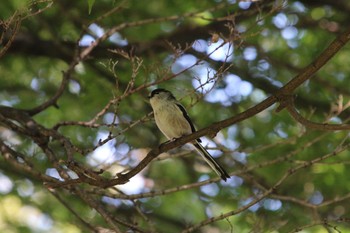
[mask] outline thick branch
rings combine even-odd
[[[126,183],[131,178],[137,174],[142,170],[155,158],[160,154],[167,151],[183,145],[196,139],[206,135],[214,135],[222,129],[247,119],[257,114],[266,109],[275,103],[280,102],[281,106],[276,110],[280,110],[287,106],[285,101],[285,96],[287,96],[291,93],[304,82],[309,79],[349,41],[350,37],[350,28],[334,40],[321,54],[315,61],[308,66],[299,74],[279,90],[275,96],[271,96],[255,106],[237,115],[222,121],[213,124],[200,130],[171,142],[163,144],[157,148],[151,150],[143,160],[134,168],[126,174],[119,174],[117,179],[105,180],[105,182],[101,182],[94,180],[84,180],[92,185],[100,186],[105,188]],[[81,180],[75,180],[67,181],[57,185],[68,185],[81,182]]]
[[[350,40],[350,27],[349,29],[336,38],[315,60],[314,62],[309,65],[299,74],[279,90],[276,96],[271,96],[255,106],[235,116],[213,124],[207,127],[169,143],[163,144],[158,148],[151,150],[147,155],[136,167],[126,174],[121,175],[116,179],[110,181],[106,186],[109,187],[118,184],[123,184],[146,167],[149,163],[161,153],[180,146],[206,135],[214,135],[222,129],[247,119],[261,112],[282,99],[281,97],[289,95],[304,82],[309,79],[322,67]],[[278,110],[280,110],[286,106],[285,104],[281,103]]]
[[[281,88],[279,92],[285,94],[285,95],[292,94],[294,90],[298,87],[303,83],[309,79],[322,67],[349,41],[350,37],[350,28],[348,28],[348,29],[337,37],[328,47],[328,48],[323,51],[314,61],[314,62],[309,65],[300,73],[285,85],[285,86]]]

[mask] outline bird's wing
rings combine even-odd
[[[177,104],[177,105],[183,114],[183,115],[188,122],[191,128],[192,132],[195,132],[196,131],[194,126],[185,109],[181,104]]]

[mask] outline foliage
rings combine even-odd
[[[350,232],[349,137],[349,108],[350,104],[349,75],[350,4],[347,0],[223,1],[172,1],[62,1],[40,0],[27,2],[5,0],[1,6],[0,96],[0,232],[258,232]],[[165,144],[165,139],[155,125],[147,98],[149,91],[161,86],[172,91],[188,110],[199,131]],[[199,137],[210,152],[231,175],[227,182],[221,181],[191,148],[183,145]]]

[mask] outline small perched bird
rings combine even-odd
[[[157,125],[160,130],[169,140],[173,140],[192,133],[195,132],[195,128],[187,113],[185,109],[176,99],[171,92],[164,89],[155,89],[149,94],[150,103],[153,109],[154,113],[154,117]],[[200,143],[201,139],[197,139],[192,142],[194,146],[203,158],[218,175],[225,181],[230,177],[227,172],[223,169]]]

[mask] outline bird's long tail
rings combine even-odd
[[[202,145],[196,140],[193,144],[197,150],[203,158],[214,171],[225,181],[230,177],[227,172],[223,169],[221,165],[217,163],[214,159]]]

